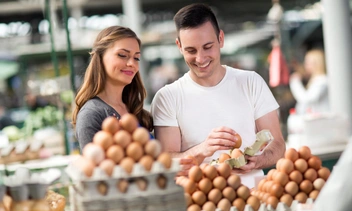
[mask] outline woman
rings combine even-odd
[[[82,150],[87,143],[91,142],[95,133],[101,130],[101,125],[104,119],[109,116],[114,116],[118,118],[127,113],[132,113],[137,117],[141,125],[151,131],[153,127],[151,115],[143,107],[144,100],[146,96],[146,91],[141,79],[139,71],[139,66],[141,41],[131,29],[119,26],[112,26],[101,31],[98,35],[93,45],[91,53],[91,59],[86,71],[83,83],[75,99],[76,106],[73,112],[73,124],[76,130],[76,136]]]
[[[304,63],[304,69],[309,78],[309,80],[305,88],[302,82],[302,75],[297,72],[293,73],[290,78],[290,88],[293,95],[297,102],[296,105],[296,114],[317,113],[323,113],[329,111],[328,84],[328,78],[326,74],[324,52],[319,49],[314,49],[307,52],[305,56]]]

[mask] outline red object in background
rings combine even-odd
[[[287,64],[283,54],[281,50],[280,45],[275,45],[277,46],[274,46],[270,54],[269,53],[268,61],[270,65],[269,70],[269,85],[272,87],[276,87],[280,85],[288,85],[289,81],[289,72]]]

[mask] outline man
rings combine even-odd
[[[161,143],[164,150],[172,153],[173,157],[184,158],[190,155],[196,157],[199,163],[208,163],[213,159],[217,159],[221,153],[225,152],[229,153],[238,140],[234,137],[237,132],[242,138],[241,150],[253,144],[256,137],[256,133],[264,129],[269,129],[275,139],[266,149],[262,155],[256,156],[246,156],[247,165],[232,171],[241,175],[242,183],[251,188],[254,187],[254,177],[263,175],[262,169],[273,165],[284,155],[285,145],[280,128],[277,109],[278,105],[264,80],[255,72],[236,69],[220,64],[220,50],[224,44],[224,32],[220,30],[215,16],[210,7],[203,4],[193,4],[183,8],[175,15],[174,19],[178,35],[176,43],[190,70],[182,77],[173,83],[164,87],[158,91],[153,100],[151,110],[154,120],[155,136]]]

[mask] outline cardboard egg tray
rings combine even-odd
[[[302,204],[300,203],[296,200],[293,201],[290,207],[289,207],[285,204],[281,202],[279,202],[276,208],[277,209],[275,209],[269,205],[262,203],[261,204],[258,210],[259,211],[306,211],[311,210],[313,209],[308,207],[313,207],[310,205],[313,205],[313,199],[309,198],[308,198],[305,204]],[[251,206],[247,204],[245,207],[244,211],[254,211],[252,207]],[[230,210],[231,211],[237,211],[239,210],[235,207],[231,207]],[[217,208],[216,211],[222,211],[221,209]]]
[[[66,172],[74,184],[70,188],[70,197],[71,211],[98,211],[105,210],[109,211],[136,210],[158,211],[165,210],[171,211],[175,210],[186,210],[186,205],[183,188],[175,183],[174,178],[179,170],[179,161],[173,160],[170,169],[165,169],[160,162],[155,161],[150,172],[145,171],[143,167],[138,163],[134,164],[131,174],[127,174],[121,166],[115,166],[111,178],[107,174],[98,167],[95,168],[92,177],[87,177],[75,167],[70,165],[66,168]],[[122,192],[117,188],[117,184],[121,179],[125,180],[129,183],[126,192]],[[156,179],[160,176],[166,177],[166,184],[164,188],[159,187]],[[107,191],[104,195],[98,191],[97,185],[102,182],[106,184]],[[139,179],[144,179],[147,185],[145,189],[141,190],[136,181]]]

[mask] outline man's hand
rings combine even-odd
[[[215,151],[222,150],[227,150],[231,149],[235,146],[237,141],[239,141],[235,135],[236,134],[238,134],[234,130],[228,127],[222,127],[214,128],[209,134],[205,141],[195,147],[197,148],[197,153],[202,155],[205,157],[209,157],[213,155]]]
[[[238,168],[233,169],[232,172],[233,173],[240,174],[244,174],[249,172],[255,169],[257,169],[257,164],[258,156],[251,156],[245,155],[245,158],[247,162],[245,165]]]

